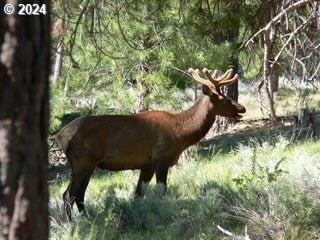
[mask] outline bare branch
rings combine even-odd
[[[286,47],[290,44],[292,40],[305,26],[310,20],[310,17],[308,20],[301,25],[296,28],[289,36],[289,37],[278,53],[274,59],[274,63],[276,63],[279,59],[281,55],[284,51]]]
[[[265,32],[269,31],[272,27],[280,21],[283,17],[287,15],[289,11],[295,10],[305,5],[314,2],[311,0],[301,0],[297,2],[292,4],[286,8],[284,9],[267,24],[266,25],[265,27],[261,29],[257,32],[244,43],[244,46],[247,47],[254,42],[257,37]]]

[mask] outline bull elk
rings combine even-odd
[[[71,166],[72,172],[71,181],[63,195],[64,203],[68,219],[71,220],[71,210],[75,201],[79,211],[85,213],[84,199],[85,193],[91,175],[96,167],[113,171],[140,169],[140,174],[135,193],[138,197],[142,195],[142,183],[148,184],[155,173],[157,183],[163,183],[166,189],[168,169],[176,164],[181,153],[188,147],[200,141],[210,129],[217,115],[234,118],[241,118],[241,113],[245,113],[245,108],[235,101],[225,96],[221,91],[221,87],[236,82],[238,78],[237,74],[233,76],[232,69],[228,70],[223,76],[217,78],[217,71],[202,69],[206,78],[200,77],[199,71],[190,68],[189,72],[196,81],[202,84],[203,96],[188,110],[178,113],[171,113],[164,111],[149,111],[129,116],[119,115],[85,116],[76,119],[65,126],[57,133],[57,138]]]

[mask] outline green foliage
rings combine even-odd
[[[50,101],[51,105],[50,118],[50,132],[55,132],[59,127],[61,123],[62,122],[58,119],[65,113],[69,111],[73,111],[74,109],[73,105],[71,103],[68,99],[63,97],[63,91],[60,90],[53,87],[51,89],[51,94]]]
[[[281,158],[281,159],[277,161],[273,168],[271,168],[268,166],[263,166],[258,163],[257,158],[257,147],[253,146],[252,156],[249,156],[249,159],[248,159],[251,163],[251,171],[247,172],[246,172],[242,175],[238,177],[233,179],[233,180],[236,184],[237,187],[242,191],[247,191],[251,189],[247,189],[254,183],[258,183],[267,184],[277,181],[280,176],[281,178],[283,174],[288,172],[280,168],[281,163],[286,160],[284,159],[286,158]]]
[[[56,41],[62,41],[65,51],[62,76],[54,83],[56,88],[61,90],[66,88],[65,97],[73,98],[97,96],[97,101],[93,113],[109,113],[109,109],[115,109],[115,113],[135,112],[155,106],[170,106],[176,109],[181,109],[181,101],[172,94],[173,90],[177,91],[177,87],[184,87],[192,82],[186,76],[186,71],[189,67],[204,68],[202,67],[217,68],[223,71],[229,66],[230,58],[234,52],[234,42],[223,37],[228,36],[228,31],[233,31],[229,11],[224,2],[217,8],[203,5],[199,7],[196,1],[189,1],[183,5],[180,1],[159,1],[155,2],[141,1],[120,1],[107,4],[103,1],[99,3],[96,9],[96,18],[92,15],[94,6],[92,1],[83,1],[81,8],[81,15],[77,9],[79,5],[72,1],[65,6],[55,0],[52,7],[55,14],[66,19],[64,34],[54,34]],[[53,118],[62,111],[73,112],[74,108],[67,104],[62,110],[59,105],[53,104]],[[134,94],[128,92],[124,83],[129,78],[133,79],[138,83],[133,87]],[[57,122],[52,120],[53,128],[56,128]],[[211,6],[216,6],[214,1],[210,2]],[[140,104],[135,103],[139,98]],[[207,22],[207,18],[212,20]]]

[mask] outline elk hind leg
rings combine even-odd
[[[170,169],[166,166],[158,166],[156,170],[156,178],[157,184],[162,184],[164,185],[164,189],[166,192],[167,188],[167,181],[168,169]]]
[[[77,207],[80,213],[82,213],[86,215],[85,207],[84,203],[84,199],[85,193],[87,187],[92,173],[91,173],[86,176],[87,177],[82,178],[78,192],[76,193],[75,200]]]
[[[63,195],[64,206],[64,210],[65,209],[68,220],[69,221],[71,221],[71,212],[72,208],[75,198],[76,197],[70,197],[70,192],[69,190],[71,185],[71,181]]]
[[[80,213],[84,213],[85,215],[84,197],[87,186],[91,175],[93,171],[93,169],[89,171],[83,171],[79,172],[77,171],[73,171],[71,181],[67,189],[63,195],[64,203],[65,210],[69,221],[71,221],[71,212],[74,202],[76,202],[76,204]]]

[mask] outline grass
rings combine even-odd
[[[284,125],[273,128],[261,123],[259,126],[216,136],[187,151],[177,165],[170,169],[168,176],[168,192],[164,194],[162,186],[156,186],[154,178],[146,189],[146,197],[135,200],[133,196],[139,173],[135,171],[114,172],[96,171],[91,179],[87,190],[85,203],[89,214],[89,218],[80,215],[74,207],[73,212],[73,222],[69,224],[63,210],[62,195],[68,184],[70,172],[68,167],[56,167],[51,174],[50,195],[50,216],[51,222],[50,239],[195,239],[232,239],[218,230],[217,225],[221,226],[239,236],[244,236],[246,226],[251,239],[278,239],[283,240],[320,239],[320,147],[320,140],[307,138],[304,133],[296,133],[295,138],[291,128]],[[276,97],[277,113],[281,115],[292,114],[298,106],[292,103],[298,102],[299,95],[289,89],[281,89]],[[239,100],[248,109],[246,119],[256,119],[264,116],[258,114],[257,100],[250,94]],[[309,107],[320,107],[320,95],[309,91],[307,100]]]
[[[211,153],[211,155],[195,154],[184,160],[170,170],[168,179],[169,185],[167,194],[163,194],[163,186],[157,186],[153,180],[150,186],[146,188],[146,197],[141,199],[134,199],[133,194],[139,172],[130,171],[111,173],[104,171],[97,171],[92,178],[86,193],[86,204],[90,217],[86,218],[78,214],[75,207],[74,211],[74,223],[68,223],[62,209],[62,203],[61,196],[66,187],[66,182],[61,175],[56,183],[50,185],[51,199],[50,203],[51,219],[51,239],[229,239],[217,229],[217,224],[239,235],[243,235],[246,224],[251,239],[318,239],[320,235],[319,226],[320,207],[319,203],[320,191],[318,187],[320,183],[320,165],[317,161],[320,157],[319,140],[290,143],[287,139],[279,137],[272,145],[267,142],[260,144],[253,140],[245,144],[241,144],[230,152]]]

